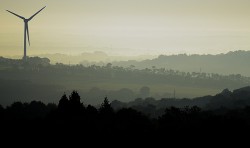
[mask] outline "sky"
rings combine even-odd
[[[28,55],[53,53],[74,54],[79,54],[85,52],[103,51],[111,55],[137,55],[178,54],[182,53],[193,54],[214,54],[237,50],[250,50],[250,0],[125,0],[72,0],[68,1],[56,0],[0,0],[0,56],[6,56],[23,55],[23,37],[24,25],[23,21],[4,10],[9,10],[28,18],[44,6],[48,6],[43,11],[33,18],[29,23],[31,45],[27,50]]]

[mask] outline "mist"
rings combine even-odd
[[[86,145],[91,141],[91,145],[100,144],[105,147],[118,142],[118,146],[137,142],[142,146],[147,145],[151,142],[156,146],[159,142],[163,142],[162,146],[170,146],[172,141],[177,141],[174,146],[180,143],[187,147],[189,143],[194,145],[204,141],[203,145],[216,141],[226,140],[223,144],[228,143],[249,134],[250,130],[250,71],[249,67],[250,59],[250,18],[249,0],[155,0],[83,0],[64,1],[58,0],[48,1],[20,0],[1,0],[0,11],[1,22],[0,33],[0,112],[1,142],[9,141],[8,146],[14,143],[21,147],[21,143],[28,144],[34,142],[38,145],[48,142],[54,142],[58,145],[69,142],[71,147],[75,144]]]

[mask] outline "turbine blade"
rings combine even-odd
[[[26,19],[25,18],[15,13],[8,10],[5,10],[8,12],[22,19]]]
[[[29,21],[40,12],[46,7],[47,6],[44,7],[37,12],[28,19]]]
[[[29,47],[30,45],[30,40],[29,35],[29,31],[28,22],[26,25],[26,30],[28,39]]]

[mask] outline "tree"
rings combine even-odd
[[[69,100],[72,105],[77,105],[81,104],[80,99],[81,99],[77,91],[73,91],[69,97]]]
[[[47,107],[43,102],[39,101],[33,101],[29,103],[26,108],[27,108],[27,113],[29,116],[29,118],[44,118],[48,113]]]
[[[69,109],[69,101],[65,93],[64,93],[59,102],[58,106],[58,110],[61,111],[65,112],[66,111]]]
[[[0,116],[1,118],[4,112],[4,107],[3,109],[2,105],[0,105]]]
[[[99,107],[99,111],[101,114],[105,114],[108,115],[109,114],[113,114],[114,112],[113,108],[111,106],[111,104],[110,104],[108,99],[107,98],[106,96],[104,99],[104,102],[102,103],[100,109]]]
[[[97,114],[98,112],[98,111],[94,106],[90,105],[88,105],[86,109],[86,111],[88,115],[92,115],[92,116]]]
[[[81,104],[81,100],[80,96],[77,91],[74,90],[69,97],[69,103],[70,111],[74,113],[78,113],[77,114],[81,112],[82,110],[83,112],[84,107],[82,103]]]

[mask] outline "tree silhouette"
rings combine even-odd
[[[108,134],[108,132],[114,128],[115,118],[115,113],[108,100],[106,96],[104,99],[104,100],[99,109],[99,115],[100,123],[101,123],[100,127],[103,132]]]
[[[81,98],[77,91],[72,91],[71,95],[69,96],[69,100],[66,95],[67,94],[63,94],[63,95],[60,100],[58,106],[58,110],[60,114],[63,114],[71,116],[75,116],[82,115],[84,112],[85,108],[83,104],[82,102],[81,104]]]
[[[2,105],[0,105],[0,119],[2,117],[4,112],[4,107],[3,109]]]
[[[86,119],[85,123],[86,123],[88,127],[93,127],[94,129],[99,122],[98,121],[98,111],[94,106],[90,105],[88,105],[86,109],[86,116],[85,120]]]
[[[80,96],[77,91],[74,90],[69,97],[69,109],[71,113],[75,114],[79,114],[83,113],[84,109],[85,109],[83,103],[81,103],[81,99]]]
[[[26,107],[27,114],[29,115],[29,118],[44,118],[49,112],[49,111],[46,105],[40,101],[33,101],[29,103]]]
[[[174,137],[178,136],[178,138],[184,137],[186,138],[185,134],[192,135],[199,137],[202,135],[215,134],[215,137],[219,133],[222,135],[227,135],[227,133],[238,133],[237,136],[243,131],[248,134],[250,130],[250,107],[229,109],[225,108],[221,108],[216,110],[208,110],[202,111],[200,107],[195,106],[191,107],[187,106],[181,108],[173,107],[166,108],[164,114],[157,117],[160,118],[151,118],[146,113],[152,110],[156,111],[155,107],[140,106],[145,109],[141,109],[129,108],[124,108],[114,111],[107,97],[106,96],[98,111],[94,106],[89,105],[85,108],[81,102],[81,98],[77,92],[73,91],[68,99],[64,93],[58,104],[58,108],[53,104],[46,105],[39,101],[34,101],[27,103],[16,102],[11,105],[4,108],[0,105],[0,117],[3,130],[8,131],[5,133],[19,133],[19,135],[32,135],[43,133],[49,133],[53,131],[52,136],[61,136],[70,135],[73,140],[79,133],[83,133],[88,136],[90,135],[103,137],[116,136],[116,137],[129,135],[129,138],[133,137],[135,139],[142,137],[151,138],[150,136]],[[139,98],[138,102],[144,101]]]
[[[97,115],[98,114],[98,110],[93,106],[92,105],[88,105],[86,109],[86,113],[89,115]]]
[[[110,105],[108,98],[107,100],[107,97],[105,97],[103,103],[102,102],[100,109],[99,107],[99,112],[102,114],[113,114],[114,112],[113,108],[111,107],[111,103]]]
[[[69,101],[65,93],[64,93],[59,102],[58,106],[58,110],[61,112],[67,112],[69,109]]]
[[[69,100],[71,104],[76,105],[80,104],[81,103],[80,100],[81,99],[77,91],[73,91],[69,97]]]
[[[124,133],[124,132],[129,133],[142,133],[148,131],[146,130],[150,130],[150,126],[151,126],[149,118],[142,113],[134,109],[130,108],[123,108],[119,110],[118,110],[116,114],[116,122],[117,130],[119,130]]]

